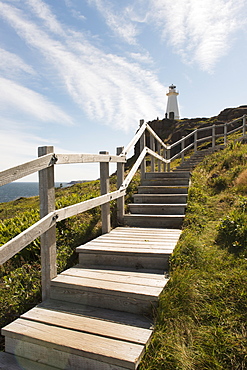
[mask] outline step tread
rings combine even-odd
[[[73,267],[63,272],[62,275],[66,275],[84,278],[90,278],[98,280],[112,281],[121,283],[130,284],[142,285],[151,286],[164,287],[168,280],[165,276],[161,274],[157,275],[144,273],[132,272],[128,272],[124,271],[122,272],[118,270],[92,269],[88,269],[77,265],[77,267]]]
[[[177,242],[176,241],[172,241],[166,246],[161,246],[159,249],[157,246],[152,248],[152,247],[133,248],[132,246],[128,247],[120,244],[119,245],[115,244],[116,245],[110,244],[112,245],[98,244],[90,244],[90,246],[84,247],[78,247],[80,248],[79,252],[84,253],[91,253],[95,254],[96,250],[98,252],[100,251],[105,253],[116,254],[123,253],[127,255],[140,256],[151,255],[155,256],[157,253],[157,257],[161,255],[170,255],[173,250]],[[131,215],[127,215],[123,217],[133,216]],[[135,215],[138,216],[140,215]]]
[[[152,324],[151,320],[144,316],[126,312],[113,310],[109,309],[95,307],[93,306],[85,305],[63,301],[58,300],[48,299],[37,306],[47,309],[70,313],[77,315],[81,315],[86,317],[100,319],[105,321],[118,323],[124,325],[138,327],[146,329],[152,329]]]
[[[106,362],[115,364],[120,366],[124,366],[130,369],[134,369],[133,365],[141,355],[144,349],[143,345],[113,339],[90,334],[74,330],[59,327],[42,323],[19,318],[4,328],[2,330],[3,335],[13,338],[24,340],[37,344],[43,343],[47,347],[74,354],[98,360],[102,360]]]
[[[106,295],[108,292],[112,295],[118,296],[124,294],[129,294],[140,297],[144,298],[150,298],[154,297],[157,298],[161,292],[164,286],[162,287],[157,287],[142,285],[131,283],[131,284],[120,282],[106,280],[100,280],[89,278],[78,277],[66,275],[59,275],[51,280],[51,287],[66,287],[66,289],[70,289],[87,291],[91,292],[96,290],[98,294]]]
[[[145,344],[149,341],[152,331],[151,329],[146,329],[104,320],[100,319],[58,311],[39,307],[35,307],[20,317],[24,319],[47,324],[68,329],[87,333],[99,336],[141,344]]]

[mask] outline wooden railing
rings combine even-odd
[[[246,133],[246,117],[244,117],[223,125],[215,125],[197,129],[171,145],[165,144],[146,122],[141,119],[139,129],[131,141],[125,148],[118,146],[116,155],[111,155],[107,152],[101,152],[97,154],[56,154],[52,145],[38,148],[38,158],[7,170],[0,172],[0,186],[22,178],[35,172],[39,172],[40,220],[24,231],[0,247],[0,263],[2,264],[19,252],[37,238],[41,237],[42,299],[49,298],[50,282],[57,274],[56,265],[56,223],[65,219],[101,205],[102,233],[107,233],[111,230],[110,217],[110,201],[117,199],[117,215],[119,224],[123,223],[124,209],[124,200],[127,188],[137,170],[141,168],[141,178],[145,177],[147,169],[146,157],[150,160],[150,171],[170,171],[170,163],[180,156],[183,161],[185,153],[192,149],[197,152],[198,144],[207,141],[211,141],[214,148],[217,137],[223,137],[226,145],[228,135],[241,130],[244,137]],[[96,163],[100,163],[100,178],[101,196],[57,210],[55,208],[54,167],[60,164],[85,163]],[[124,177],[124,169],[127,154],[139,143],[139,152],[134,164],[125,179]],[[110,193],[109,180],[109,163],[117,163],[117,190]],[[178,152],[171,157],[171,151],[174,147]],[[149,139],[149,148],[146,144]],[[208,131],[212,132],[209,136]],[[204,131],[207,135],[203,136]]]

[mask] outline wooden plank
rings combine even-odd
[[[66,366],[67,361],[57,363],[59,354],[53,353],[53,349],[69,354],[73,354],[101,361],[115,365],[122,366],[131,369],[135,368],[133,365],[138,357],[142,354],[144,347],[141,345],[133,343],[128,343],[90,334],[58,327],[21,319],[17,319],[16,321],[2,329],[2,333],[9,338],[24,340],[27,341],[31,352],[31,344],[34,344],[46,346],[49,351],[47,354],[49,363],[53,366]],[[21,342],[18,343],[21,349]]]
[[[48,365],[42,364],[39,363],[35,361],[35,362],[16,355],[4,352],[0,352],[0,369],[3,370],[24,370],[22,369],[29,370],[56,370],[57,368],[52,367]]]
[[[159,253],[161,254],[142,253],[144,254],[122,251],[108,251],[100,250],[95,253],[90,253],[87,251],[79,254],[79,264],[84,267],[93,266],[97,266],[101,268],[105,266],[110,266],[115,269],[117,265],[120,268],[126,268],[137,269],[143,271],[154,269],[158,270],[162,273],[169,268],[168,261],[170,254]]]
[[[115,366],[115,365],[93,359],[76,355],[68,352],[63,352],[53,348],[48,348],[44,345],[31,343],[31,342],[6,337],[5,341],[6,343],[5,345],[9,352],[22,355],[29,358],[34,360],[33,362],[37,361],[44,362],[48,367],[47,363],[54,363],[56,369],[60,369],[73,370],[85,369],[90,370],[126,370],[126,367]],[[23,368],[26,370],[36,370],[36,367],[30,368]]]
[[[49,296],[50,287],[50,283],[51,279],[57,275],[56,252],[56,223],[54,222],[52,226],[48,230],[41,234],[40,238],[41,250],[41,264],[42,298],[45,299]],[[40,217],[42,218],[51,212],[55,212],[55,198],[54,175],[54,165],[40,171],[39,172],[39,184],[40,206]],[[38,153],[39,157],[46,155],[53,152],[54,150],[53,146],[38,147]]]
[[[135,327],[107,321],[68,313],[50,310],[42,308],[35,307],[23,315],[22,314],[21,318],[39,322],[78,331],[101,336],[104,337],[136,343],[145,345],[149,340],[153,330]]]
[[[167,284],[168,279],[161,275],[155,279],[153,278],[149,278],[146,273],[144,277],[140,272],[138,277],[137,273],[132,275],[130,271],[129,274],[120,274],[116,271],[109,271],[100,269],[98,270],[92,270],[80,268],[72,268],[63,272],[62,275],[74,276],[84,278],[90,278],[98,280],[112,281],[122,283],[129,284],[142,285],[159,287],[163,287]]]
[[[101,251],[105,253],[121,253],[132,254],[133,256],[137,256],[143,254],[148,254],[151,256],[155,256],[156,253],[158,255],[156,256],[165,255],[170,255],[173,251],[176,244],[175,242],[174,245],[166,248],[159,248],[161,249],[155,248],[132,248],[127,246],[123,247],[122,245],[114,245],[116,246],[110,245],[109,246],[103,245],[103,246],[99,244],[97,245],[90,244],[90,246],[84,246],[86,247],[81,246],[76,249],[77,253],[90,253],[101,252]]]
[[[147,151],[147,150],[146,146],[140,154],[134,165],[132,167],[130,171],[124,181],[120,189],[124,189],[127,188],[133,177],[137,171],[140,165],[144,159],[146,155]]]
[[[127,155],[128,153],[134,146],[141,137],[142,135],[145,131],[148,125],[146,124],[148,123],[143,123],[142,126],[140,126],[135,135],[128,145],[124,148],[121,154],[122,155]]]
[[[131,273],[131,276],[135,276],[139,277],[140,275],[144,277],[144,278],[153,279],[162,279],[167,277],[164,273],[159,270],[144,270],[146,271],[141,270],[121,267],[112,268],[114,267],[105,266],[100,268],[95,266],[90,266],[90,268],[87,268],[83,267],[84,272],[85,271],[99,271],[106,272],[106,270],[108,274],[116,274],[120,275],[127,276]],[[73,268],[77,269],[83,268],[78,264],[73,267]]]
[[[142,328],[148,329],[152,330],[153,323],[152,323],[150,318],[121,311],[117,311],[100,308],[74,303],[49,299],[39,304],[38,307],[45,308],[51,310],[69,313],[102,320],[115,323]]]
[[[168,229],[170,228],[165,229],[159,228],[161,229],[155,228],[150,228],[132,227],[117,227],[111,231],[111,233],[121,231],[128,232],[132,234],[135,233],[143,233],[145,234],[150,233],[148,234],[152,233],[155,235],[159,234],[160,235],[165,235],[168,233],[173,233],[178,232],[176,233],[181,234],[181,230],[179,229]]]
[[[100,185],[101,195],[108,194],[110,190],[109,173],[109,164],[108,162],[106,163],[100,163]],[[110,203],[108,202],[101,205],[101,214],[102,230],[102,234],[107,233],[111,230],[110,213]],[[100,154],[108,154],[108,152],[100,152]]]
[[[57,160],[57,164],[62,164],[83,163],[96,163],[94,162],[100,163],[104,162],[111,163],[125,163],[126,159],[125,155],[121,154],[120,156],[118,155],[104,154],[84,154],[86,153],[79,154],[75,154],[71,153],[73,154],[56,154]]]
[[[99,294],[104,295],[109,294],[113,296],[120,296],[125,294],[129,294],[136,297],[136,299],[146,299],[157,298],[162,291],[163,287],[153,287],[143,285],[131,284],[120,283],[113,281],[109,281],[99,280],[87,278],[82,278],[60,274],[52,280],[51,285],[54,287],[64,287],[68,290],[71,289],[87,291],[93,291],[97,290]]]
[[[119,236],[115,234],[107,234],[102,236],[95,238],[94,240],[95,242],[99,241],[118,242],[126,242],[136,244],[140,243],[144,243],[161,244],[167,241],[173,240],[177,240],[177,236],[172,234],[162,238],[158,236],[155,239],[154,237],[148,238],[142,235],[138,236],[134,235],[123,235]]]
[[[116,199],[126,194],[126,190],[122,189],[115,191],[86,201],[72,205],[56,211],[57,218],[57,222],[67,218],[78,214],[93,208],[99,206],[108,202]]]
[[[147,244],[137,244],[137,245],[129,243],[123,243],[119,242],[111,243],[104,242],[106,243],[93,241],[88,243],[83,246],[78,247],[77,252],[79,252],[84,249],[88,250],[92,249],[112,250],[118,249],[118,250],[122,249],[123,250],[128,250],[132,251],[136,253],[144,253],[146,249],[147,250],[154,253],[153,251],[155,250],[160,253],[160,252],[164,251],[165,252],[172,250],[173,250],[174,246],[176,245],[177,241],[172,241],[159,245],[151,244],[145,243]]]
[[[0,247],[0,264],[2,264],[19,252],[43,233],[54,225],[56,220],[52,211],[51,213],[44,217],[33,225]]]
[[[0,186],[4,185],[19,179],[36,172],[40,170],[44,169],[54,164],[53,157],[54,159],[54,153],[50,153],[45,156],[33,160],[17,166],[11,168],[0,172]]]

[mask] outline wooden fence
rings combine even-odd
[[[4,263],[28,245],[38,237],[41,237],[42,299],[49,298],[50,282],[57,274],[56,265],[56,223],[67,218],[101,205],[102,233],[110,232],[110,201],[117,199],[117,215],[119,223],[122,223],[124,214],[124,199],[127,188],[139,167],[141,171],[141,175],[143,179],[147,170],[146,157],[150,158],[150,171],[170,171],[170,165],[173,160],[180,157],[184,160],[185,153],[192,150],[197,151],[199,144],[206,141],[211,141],[213,148],[216,144],[216,139],[222,137],[225,145],[229,134],[241,131],[244,137],[246,133],[246,118],[245,116],[224,125],[215,125],[197,129],[171,145],[165,144],[146,122],[141,119],[139,129],[131,141],[125,148],[118,146],[116,155],[111,155],[107,152],[101,152],[97,154],[56,154],[52,145],[38,148],[38,158],[7,170],[0,172],[0,186],[22,178],[35,172],[39,173],[40,220],[30,227],[0,247],[0,264]],[[54,167],[60,164],[85,163],[100,163],[100,180],[101,196],[57,210],[55,208]],[[139,140],[140,152],[126,178],[124,178],[124,168],[127,155],[134,147]],[[110,193],[109,180],[109,163],[117,163],[117,190]],[[177,153],[171,157],[171,148],[177,148]],[[145,144],[149,135],[149,147]]]

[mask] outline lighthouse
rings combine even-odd
[[[173,120],[179,119],[179,113],[178,106],[177,97],[179,94],[176,90],[176,86],[173,85],[169,86],[169,91],[166,95],[168,96],[167,106],[166,113],[166,118]]]

